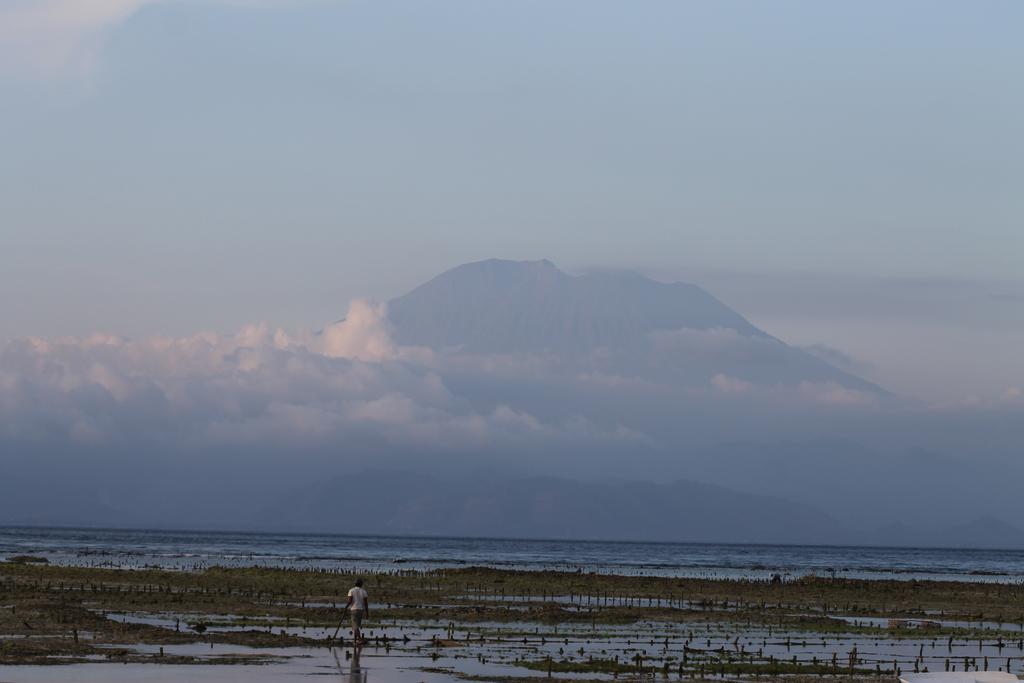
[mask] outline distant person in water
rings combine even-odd
[[[368,593],[363,587],[363,580],[360,578],[355,581],[355,586],[348,591],[346,608],[350,611],[353,631],[353,638],[357,641],[363,641],[361,630],[363,619],[369,617],[369,606]]]

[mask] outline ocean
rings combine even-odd
[[[480,566],[515,569],[574,571],[638,575],[750,579],[769,579],[774,573],[790,578],[812,575],[881,580],[947,580],[1024,583],[1024,550],[762,545],[468,538],[452,538],[234,532],[0,527],[0,558],[21,555],[40,556],[55,564],[136,569],[150,567],[190,570],[213,566],[305,568],[375,572]]]

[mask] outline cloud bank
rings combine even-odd
[[[549,354],[478,354],[405,346],[395,343],[385,306],[356,299],[343,319],[316,331],[287,331],[264,322],[245,326],[233,334],[201,333],[186,337],[131,340],[101,333],[84,338],[17,339],[0,349],[0,437],[85,444],[129,442],[172,442],[192,450],[241,443],[316,446],[373,442],[411,448],[485,451],[504,441],[576,439],[630,441],[672,450],[688,443],[711,442],[736,435],[723,425],[743,425],[747,437],[780,414],[826,420],[883,415],[893,407],[879,395],[829,382],[802,381],[788,384],[735,375],[726,368],[772,366],[786,362],[786,347],[770,337],[746,337],[728,329],[685,329],[655,334],[650,354],[624,355],[601,349],[580,359]],[[1012,388],[992,401],[1004,407],[1020,404],[1020,391]]]
[[[581,357],[543,353],[491,354],[431,350],[397,343],[385,307],[357,299],[342,319],[319,330],[284,330],[265,323],[250,324],[232,334],[201,333],[185,337],[132,340],[105,333],[79,338],[13,340],[0,351],[0,518],[23,520],[20,512],[59,510],[66,500],[83,499],[74,515],[100,501],[137,500],[131,510],[147,510],[147,523],[203,523],[244,523],[256,500],[268,500],[316,479],[380,467],[444,474],[482,471],[556,475],[582,479],[697,480],[834,507],[841,504],[833,489],[837,468],[847,467],[851,478],[879,470],[900,493],[875,502],[880,517],[908,513],[924,504],[906,492],[959,489],[968,471],[1015,472],[1024,399],[1018,387],[970,405],[906,406],[889,397],[828,382],[778,382],[712,369],[742,360],[743,368],[785,362],[784,345],[769,337],[745,337],[722,329],[673,331],[655,336],[649,355],[599,350]],[[1017,522],[1015,498],[993,495],[985,499],[992,512]],[[940,470],[921,469],[918,453],[937,448]],[[849,515],[857,517],[862,494],[851,494]],[[118,524],[122,512],[106,512],[94,518]],[[994,474],[990,489],[1015,478]]]
[[[444,364],[428,349],[397,346],[391,339],[384,306],[354,300],[345,318],[317,332],[288,332],[262,323],[250,325],[231,335],[203,333],[183,338],[154,338],[136,342],[109,335],[48,340],[34,338],[12,341],[0,354],[0,436],[22,439],[67,439],[69,443],[110,444],[129,438],[162,442],[171,437],[192,448],[236,443],[320,445],[374,439],[401,446],[428,444],[430,448],[479,448],[492,439],[565,435],[601,436],[604,432],[578,415],[562,422],[541,419],[500,402],[482,408],[453,395],[439,374]]]

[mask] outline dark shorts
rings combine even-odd
[[[357,610],[351,610],[351,620],[353,629],[360,629],[363,620],[364,614],[364,610],[355,609]]]

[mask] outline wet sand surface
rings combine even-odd
[[[426,571],[394,570],[366,576],[373,608],[364,647],[354,648],[347,624],[333,637],[344,616],[338,604],[354,577],[342,571],[250,568],[191,571],[105,569],[46,565],[25,560],[0,564],[0,682],[69,681],[271,681],[315,677],[326,680],[393,682],[532,679],[604,680],[655,677],[660,680],[767,679],[891,680],[897,672],[958,670],[1024,671],[1024,590],[1018,584],[866,581],[812,577],[786,582],[613,576],[572,572],[527,572],[474,568]]]
[[[369,656],[364,653],[358,666],[352,667],[350,649],[347,659],[341,651],[328,655],[323,652],[302,654],[290,653],[294,658],[281,663],[262,665],[229,665],[99,664],[82,664],[62,666],[8,666],[0,669],[0,680],[4,683],[62,683],[66,682],[131,683],[138,681],[150,681],[154,683],[189,681],[200,683],[260,683],[264,681],[299,680],[305,679],[359,683],[440,683],[458,680],[451,676],[408,668],[409,662],[402,662],[400,658]]]

